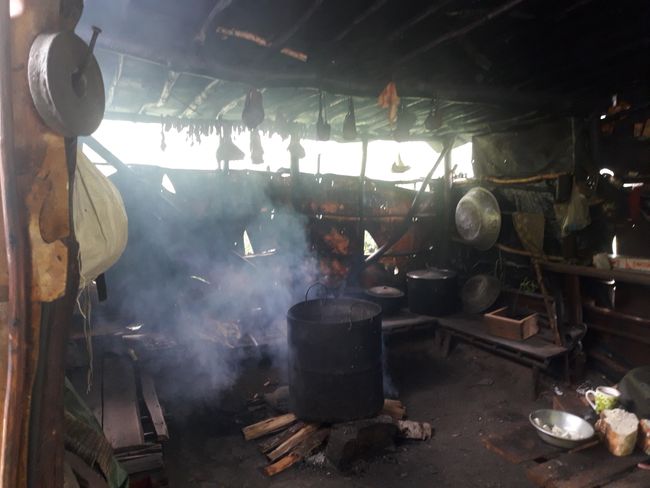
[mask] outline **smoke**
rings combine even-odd
[[[178,215],[164,210],[164,205],[145,195],[126,178],[115,175],[114,182],[122,193],[129,218],[129,242],[122,258],[107,274],[109,300],[96,309],[98,320],[109,320],[123,324],[142,324],[139,333],[156,333],[173,338],[176,347],[151,354],[156,357],[150,365],[163,379],[165,396],[189,400],[213,398],[236,382],[242,371],[242,364],[247,358],[260,356],[260,345],[280,370],[286,369],[286,312],[293,304],[303,299],[308,286],[318,279],[317,266],[307,235],[308,219],[291,208],[274,202],[267,193],[268,179],[238,178],[221,173],[217,178],[182,175],[167,172],[177,192]],[[246,257],[243,242],[243,231],[248,233],[255,255]]]

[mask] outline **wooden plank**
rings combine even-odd
[[[270,418],[243,428],[242,430],[245,440],[253,440],[282,429],[288,426],[297,420],[296,416],[292,413],[288,413],[280,416]]]
[[[76,368],[69,372],[69,379],[80,397],[84,400],[98,422],[102,427],[103,415],[102,388],[103,375],[102,377],[102,359],[95,361],[95,366],[93,370],[93,377],[90,391],[87,387],[87,368]]]
[[[155,388],[153,380],[149,374],[141,371],[140,374],[141,389],[143,398],[153,424],[156,435],[158,441],[165,441],[169,439],[169,433]]]
[[[266,453],[274,449],[284,442],[290,437],[305,426],[304,422],[298,421],[287,429],[268,439],[260,443],[259,447],[262,453]]]
[[[527,476],[529,480],[541,487],[548,488],[589,488],[603,485],[620,477],[624,474],[634,469],[637,464],[646,460],[649,456],[636,452],[629,456],[621,457],[612,456],[603,444],[584,451],[565,454],[549,461],[532,467],[527,470]]]
[[[131,359],[126,356],[119,356],[108,354],[104,357],[103,376],[103,429],[107,439],[114,449],[124,448],[144,444],[144,437],[136,392],[135,376]]]
[[[281,444],[275,449],[267,454],[267,458],[272,462],[276,461],[290,452],[299,444],[307,438],[318,429],[319,425],[317,424],[306,424],[305,426]]]
[[[75,454],[69,451],[65,451],[65,462],[70,466],[77,477],[81,479],[82,483],[82,486],[89,488],[108,488],[108,485],[102,476],[85,462],[85,461]]]
[[[646,488],[650,486],[650,471],[639,469],[635,469],[635,470],[619,479],[603,486],[603,488]]]
[[[489,343],[496,344],[504,348],[512,351],[524,353],[535,358],[543,360],[558,356],[567,352],[566,348],[541,339],[539,336],[534,336],[524,341],[516,341],[493,336],[486,332],[481,316],[459,315],[449,317],[439,318],[438,322],[440,326],[447,329],[452,332],[459,332]]]
[[[563,452],[562,449],[551,445],[544,442],[540,439],[535,430],[530,424],[519,424],[505,432],[489,434],[481,439],[486,447],[510,462],[515,464],[538,459],[550,459],[557,456]]]

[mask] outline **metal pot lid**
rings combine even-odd
[[[441,280],[452,279],[456,278],[457,274],[454,270],[444,269],[431,268],[431,269],[422,270],[418,270],[412,271],[407,273],[407,278],[413,279],[434,280]]]
[[[387,286],[376,286],[365,290],[366,294],[373,297],[388,298],[400,298],[404,296],[404,293],[400,290],[396,288]]]
[[[491,307],[496,301],[501,291],[501,284],[499,280],[493,276],[482,274],[471,277],[463,286],[461,292],[461,298],[463,305],[463,310],[468,313],[479,313],[484,311]]]
[[[501,227],[501,213],[497,200],[491,192],[481,187],[476,187],[468,191],[458,202],[455,212],[455,220],[457,232],[464,241],[480,250],[486,250],[492,247],[497,241]]]

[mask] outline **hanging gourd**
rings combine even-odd
[[[250,137],[250,144],[251,158],[252,164],[258,165],[264,163],[264,151],[262,146],[260,134],[258,130],[251,130]]]

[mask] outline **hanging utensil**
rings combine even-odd
[[[331,129],[331,125],[324,120],[323,111],[323,96],[322,92],[319,92],[319,111],[318,120],[316,126],[317,138],[321,141],[327,141],[330,139]]]
[[[348,112],[345,117],[343,125],[343,138],[348,141],[355,140],[357,136],[356,120],[355,116],[353,98],[349,97]]]
[[[393,173],[403,173],[409,170],[411,167],[403,162],[401,158],[401,156],[398,152],[398,156],[397,161],[392,164],[391,171]]]

